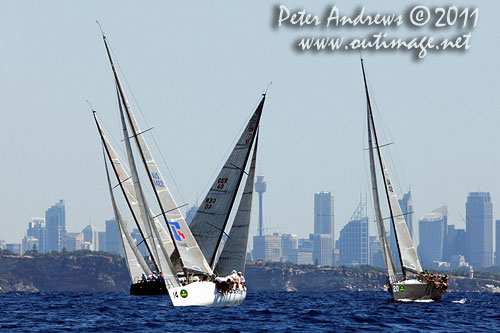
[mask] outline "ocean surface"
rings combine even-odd
[[[500,294],[484,293],[448,293],[442,302],[395,303],[386,292],[287,293],[249,293],[243,304],[237,307],[217,308],[202,307],[174,308],[168,296],[131,296],[125,293],[90,293],[44,292],[39,293],[14,293],[0,294],[0,331],[56,332],[61,331],[102,332],[165,332],[261,331],[278,332],[301,331],[360,331],[423,332],[427,331],[454,332],[500,331]]]

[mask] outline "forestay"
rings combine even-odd
[[[264,95],[229,157],[214,182],[208,193],[199,208],[189,227],[198,243],[204,255],[211,267],[215,267],[216,256],[229,215],[239,187],[245,166],[247,162],[259,123],[265,99]]]
[[[248,241],[252,202],[254,187],[254,182],[255,170],[258,142],[258,134],[257,132],[253,153],[247,178],[241,199],[229,234],[220,257],[216,265],[215,272],[222,276],[229,275],[233,269],[244,274],[245,270],[246,256]]]

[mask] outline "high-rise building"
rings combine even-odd
[[[331,266],[333,263],[333,240],[331,234],[312,234],[311,236],[313,243],[313,260],[315,264],[322,266]]]
[[[466,207],[466,261],[475,268],[488,267],[493,265],[493,220],[492,215],[493,207],[489,192],[470,192],[467,198]]]
[[[332,236],[332,240],[334,237],[334,195],[330,192],[319,192],[314,194],[314,234],[328,234]]]
[[[39,242],[37,238],[32,236],[25,236],[22,241],[21,246],[21,254],[24,254],[29,251],[37,251],[38,253]]]
[[[280,261],[281,257],[281,237],[275,233],[274,235],[254,236],[253,239],[253,260],[274,261]]]
[[[132,230],[131,237],[136,241],[134,242],[139,245],[137,247],[144,258],[149,256],[149,254],[146,247],[145,242],[143,242],[143,239],[139,229],[136,228]]]
[[[99,243],[98,230],[93,226],[89,224],[89,225],[82,230],[82,232],[84,236],[84,243],[89,243],[88,248],[86,244],[84,249],[88,249],[94,251],[98,251],[99,249]]]
[[[290,255],[293,251],[294,250],[298,249],[298,239],[296,234],[282,234],[281,237],[281,261],[285,262],[290,260],[291,261],[289,258]]]
[[[62,251],[62,235],[66,232],[65,209],[64,201],[60,199],[60,201],[51,207],[47,210],[45,215],[46,227],[46,247],[45,252],[58,251]]]
[[[264,236],[263,215],[263,201],[262,197],[263,193],[265,193],[267,188],[267,184],[264,180],[264,176],[258,174],[257,179],[257,180],[255,184],[255,190],[259,195],[259,221],[258,232],[258,236]]]
[[[7,250],[14,254],[21,254],[21,243],[13,243],[11,244],[7,243],[6,246],[6,250]]]
[[[445,221],[446,217],[442,214],[435,211],[434,212],[427,214],[419,220],[419,236],[420,242],[418,248],[418,253],[423,267],[431,267],[433,261],[442,261],[443,255],[444,241]]]
[[[123,247],[121,242],[120,237],[117,221],[113,219],[105,221],[105,251],[117,253],[123,256]]]
[[[314,233],[311,237],[313,244],[313,261],[319,265],[328,266],[333,264],[334,232],[334,198],[332,192],[318,192],[314,194]]]
[[[66,251],[70,252],[83,249],[84,238],[84,234],[80,232],[81,233],[66,233],[62,235],[62,246]]]
[[[37,247],[37,251],[40,253],[46,253],[46,225],[45,218],[33,218],[28,222],[27,237],[33,237],[38,240]],[[26,251],[31,250],[31,248],[27,249],[23,249],[23,253]]]
[[[414,243],[416,242],[415,232],[414,219],[414,214],[413,203],[411,195],[411,191],[408,191],[407,193],[403,195],[403,198],[399,200],[399,204],[400,206],[411,237]]]
[[[451,263],[451,257],[453,256],[460,255],[465,257],[466,249],[465,250],[466,238],[466,234],[465,229],[456,229],[455,225],[448,225],[446,235],[446,239],[444,252],[443,257],[443,261]]]
[[[384,268],[385,264],[383,258],[380,243],[378,237],[379,236],[370,236],[369,239],[369,243],[370,251],[369,249],[370,259],[370,265],[376,267],[380,267]]]
[[[496,220],[495,231],[496,235],[496,239],[495,244],[496,244],[495,249],[495,265],[500,266],[500,220]]]
[[[368,218],[366,212],[366,202],[360,202],[360,203],[351,217],[350,221],[346,224],[340,232],[340,236],[336,246],[340,252],[339,265],[365,265],[369,264],[369,252],[368,229]]]

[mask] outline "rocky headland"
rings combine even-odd
[[[19,291],[28,292],[51,291],[96,292],[128,292],[130,287],[130,280],[124,259],[117,255],[103,252],[77,251],[47,254],[35,254],[23,256],[0,254],[0,292],[12,292]],[[254,262],[248,262],[245,274],[249,290],[253,292],[319,292],[352,291],[383,291],[387,280],[383,270],[369,266],[351,267],[321,267],[310,265],[295,265],[288,263]],[[458,275],[450,275],[449,288],[451,292],[500,292],[500,274],[493,272],[478,273],[476,278],[472,279]]]

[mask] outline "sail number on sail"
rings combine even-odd
[[[222,190],[227,182],[228,182],[228,178],[219,178],[217,184],[217,189]]]
[[[204,208],[207,209],[208,209],[212,208],[212,204],[216,202],[216,198],[206,198],[205,200],[205,204]]]
[[[158,173],[156,172],[152,172],[151,174],[154,185],[158,187],[165,187],[164,183],[161,179]]]

